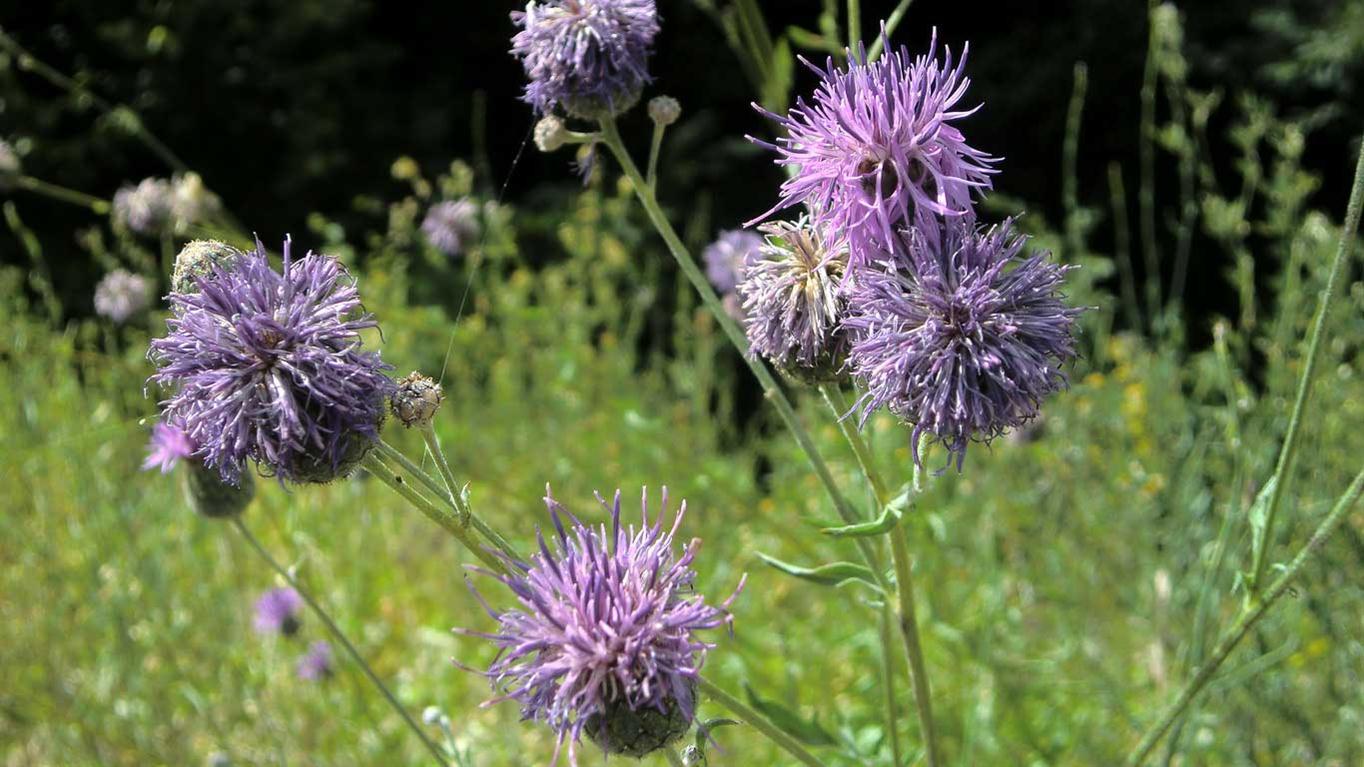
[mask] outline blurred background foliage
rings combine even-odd
[[[1271,470],[1301,365],[1304,338],[1336,243],[1356,137],[1363,125],[1364,2],[1261,2],[1150,7],[1130,2],[1018,3],[1005,12],[920,0],[895,36],[917,50],[935,25],[945,41],[972,40],[972,93],[988,107],[970,121],[973,141],[1007,157],[994,213],[1029,212],[1022,225],[1078,270],[1070,293],[1088,312],[1071,386],[1032,428],[970,455],[965,473],[940,476],[907,523],[920,581],[921,622],[950,764],[1115,764],[1240,609],[1239,572],[1249,565],[1248,507]],[[301,245],[336,254],[356,270],[387,361],[441,376],[448,397],[437,427],[482,514],[522,542],[541,524],[544,484],[588,518],[601,519],[590,492],[667,485],[691,507],[685,534],[702,537],[701,590],[718,598],[748,571],[733,638],[721,638],[708,668],[730,690],[744,687],[837,765],[885,764],[875,608],[855,586],[827,590],[765,568],[756,552],[806,564],[848,558],[847,546],[816,533],[832,519],[804,460],[606,162],[578,182],[564,153],[540,156],[524,144],[533,118],[520,102],[504,3],[56,2],[5,7],[0,26],[38,57],[139,116],[271,247],[289,230]],[[160,279],[157,247],[74,207],[7,193],[0,280],[0,586],[0,754],[7,765],[200,764],[224,754],[235,764],[419,764],[423,753],[350,665],[322,685],[294,679],[293,660],[322,629],[305,619],[304,642],[259,637],[249,627],[252,600],[274,580],[227,529],[190,515],[172,478],[137,471],[154,404],[144,397],[146,340],[161,328],[162,307],[121,327],[92,316],[92,285],[116,265]],[[518,725],[514,705],[477,709],[487,685],[448,663],[486,664],[490,648],[446,630],[488,622],[466,587],[461,554],[372,482],[359,478],[317,490],[264,484],[246,519],[319,595],[410,709],[441,705],[472,765],[547,764],[553,741],[544,729]],[[1358,512],[1327,545],[1290,600],[1262,624],[1158,754],[1169,764],[1358,764],[1364,761],[1364,525]],[[809,89],[809,73],[752,60],[727,1],[665,2],[655,77],[685,108],[664,152],[664,202],[693,246],[765,209],[781,176],[741,135],[770,130],[747,102],[778,103]],[[97,107],[48,84],[13,54],[0,60],[0,135],[18,147],[27,173],[107,198],[119,184],[173,170]],[[1364,284],[1354,266],[1332,322],[1273,561],[1304,540],[1364,455]],[[467,196],[479,202],[482,240],[453,260],[430,248],[417,227],[431,202]],[[760,3],[778,53],[820,37],[826,2]],[[855,466],[817,397],[799,396],[802,413],[847,488],[859,487]],[[902,477],[910,466],[906,430],[880,417],[868,429],[882,471]],[[782,763],[753,732],[724,728],[713,765]],[[1152,140],[1151,237],[1143,230],[1142,135]],[[420,442],[390,426],[386,436],[416,454]],[[638,146],[647,124],[635,114],[625,127]],[[893,4],[865,2],[864,19],[880,18]]]

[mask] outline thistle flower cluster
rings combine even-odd
[[[210,219],[221,211],[221,201],[206,188],[198,175],[191,172],[169,179],[147,178],[135,185],[126,185],[117,190],[112,201],[112,211],[115,221],[130,231],[147,236],[157,236],[169,232],[182,233],[192,226]]]
[[[1067,383],[1061,367],[1074,358],[1073,324],[1080,311],[1065,306],[1062,290],[1066,268],[1050,262],[1046,253],[1024,255],[1025,238],[1014,234],[1012,220],[993,228],[978,224],[974,203],[990,189],[997,159],[969,144],[958,123],[977,110],[958,107],[970,82],[964,73],[965,55],[955,63],[950,51],[938,60],[936,31],[926,54],[914,57],[903,47],[868,63],[864,45],[842,70],[829,59],[811,101],[800,99],[785,117],[768,113],[786,133],[774,143],[754,141],[778,153],[777,163],[793,169],[772,212],[802,206],[809,220],[808,248],[792,247],[750,269],[743,289],[751,348],[781,368],[819,373],[815,358],[833,340],[833,355],[866,390],[857,401],[861,422],[883,407],[910,424],[917,462],[919,438],[925,434],[945,446],[960,468],[970,442],[988,441],[1036,416],[1042,400]],[[809,257],[821,248],[825,254],[846,251],[846,263]],[[799,232],[803,225],[786,223],[778,231]]]
[[[637,103],[644,85],[650,80],[646,65],[654,38],[659,29],[654,0],[531,0],[524,11],[513,12],[511,18],[519,30],[512,39],[512,54],[521,60],[528,80],[523,99],[542,114],[561,109],[571,116],[592,120],[617,115]]]
[[[152,341],[149,356],[158,368],[149,380],[171,392],[162,404],[166,420],[181,425],[198,447],[195,455],[230,484],[238,483],[248,460],[253,460],[267,473],[293,482],[325,482],[350,472],[377,439],[387,397],[393,387],[378,353],[362,351],[360,333],[378,325],[362,308],[354,279],[335,258],[310,253],[298,261],[292,258],[290,240],[284,240],[282,272],[272,269],[263,245],[226,265],[214,264],[208,277],[195,277],[196,291],[171,293],[167,336]]]
[[[664,489],[661,513],[651,521],[645,491],[640,527],[622,524],[620,491],[609,506],[599,495],[598,499],[610,512],[611,524],[594,527],[578,520],[548,494],[545,500],[556,535],[553,549],[539,535],[539,552],[529,564],[506,559],[510,575],[479,571],[505,584],[519,600],[519,607],[500,612],[487,608],[499,625],[495,633],[459,632],[491,639],[502,651],[485,674],[501,699],[520,702],[523,718],[547,723],[558,735],[559,748],[567,741],[571,761],[576,764],[576,746],[583,732],[608,751],[640,757],[683,735],[695,715],[695,681],[711,644],[696,637],[696,632],[731,624],[728,608],[739,589],[718,607],[709,606],[693,589],[697,575],[691,567],[701,542],[694,539],[677,555],[672,544],[687,510],[684,501],[667,529],[663,525],[669,497]]]
[[[122,269],[118,269],[105,275],[97,285],[92,299],[96,313],[120,325],[144,311],[151,305],[152,285],[150,280]]]
[[[460,254],[477,239],[481,231],[478,206],[466,197],[458,200],[437,202],[427,212],[421,225],[421,229],[427,240],[433,247],[449,256],[455,256]]]

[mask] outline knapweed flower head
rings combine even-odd
[[[190,458],[197,448],[195,443],[183,429],[164,421],[158,421],[153,427],[148,447],[148,453],[142,465],[142,470],[159,469],[162,474],[169,473],[179,462]]]
[[[830,56],[824,70],[815,69],[822,79],[810,102],[801,98],[785,117],[766,112],[787,133],[772,143],[751,139],[779,153],[778,163],[796,170],[781,188],[781,201],[769,214],[801,203],[818,212],[818,222],[830,226],[833,235],[847,240],[854,270],[872,260],[878,251],[891,249],[898,229],[935,216],[959,217],[971,213],[973,192],[989,190],[994,158],[970,146],[954,123],[976,111],[956,109],[970,82],[964,74],[965,54],[955,65],[950,50],[942,62],[936,56],[936,29],[927,54],[912,58],[907,48],[890,51],[868,65],[865,49],[850,53],[848,68],[838,69]]]
[[[847,345],[841,322],[845,309],[843,278],[848,262],[846,246],[831,237],[827,228],[804,218],[793,222],[774,222],[760,227],[767,236],[758,258],[748,265],[738,289],[743,305],[750,353],[762,356],[793,377],[811,381],[829,380],[841,369]]]
[[[430,424],[444,399],[444,393],[440,384],[430,377],[424,375],[416,370],[398,381],[391,399],[391,408],[394,415],[405,427],[413,427],[424,428]]]
[[[424,218],[421,228],[428,242],[439,251],[451,256],[459,255],[477,239],[481,230],[478,205],[465,197],[458,200],[439,202],[431,207]]]
[[[256,602],[254,624],[256,630],[263,634],[281,634],[285,636],[293,636],[300,627],[299,615],[303,607],[303,600],[297,591],[292,588],[282,587],[266,590]]]
[[[121,269],[117,269],[105,275],[97,285],[94,294],[93,301],[96,312],[116,324],[122,324],[144,311],[150,306],[153,288],[150,279]]]
[[[1073,323],[1082,310],[1066,306],[1061,292],[1067,268],[1051,262],[1046,251],[1023,255],[1026,239],[1012,232],[1012,219],[997,227],[981,228],[969,217],[943,218],[935,228],[919,226],[902,234],[895,250],[874,268],[860,272],[851,290],[846,326],[853,337],[848,363],[867,391],[858,402],[863,423],[875,408],[885,407],[912,425],[915,451],[922,434],[942,444],[955,456],[959,471],[970,441],[988,441],[1035,418],[1043,399],[1067,384],[1061,367],[1075,357]]]
[[[311,644],[307,652],[300,658],[296,670],[298,678],[308,681],[319,681],[329,678],[333,672],[333,653],[331,645],[325,641],[316,641]]]
[[[158,235],[171,225],[173,220],[174,192],[170,181],[158,178],[146,178],[134,186],[128,185],[117,190],[112,201],[112,212],[116,221],[128,230],[145,235]]]
[[[524,12],[512,12],[512,21],[519,29],[512,39],[512,54],[521,60],[528,80],[523,99],[542,114],[561,108],[571,116],[588,119],[615,116],[637,103],[644,85],[650,80],[646,65],[655,36],[659,30],[655,0],[537,0],[528,3]]]
[[[593,526],[579,521],[548,494],[545,499],[556,535],[553,548],[539,535],[539,552],[529,564],[506,560],[510,575],[480,571],[506,584],[520,602],[516,608],[489,612],[499,625],[495,633],[460,632],[491,639],[502,651],[485,674],[501,695],[489,703],[510,699],[520,703],[524,719],[545,722],[558,733],[559,747],[568,741],[570,760],[576,764],[576,745],[584,732],[609,751],[639,757],[681,736],[694,718],[695,680],[711,645],[695,636],[697,632],[729,625],[731,596],[718,607],[709,606],[693,588],[697,576],[691,567],[701,542],[694,539],[677,555],[672,544],[687,510],[684,501],[668,529],[663,526],[669,498],[664,488],[661,513],[651,521],[645,490],[640,527],[622,524],[620,492],[609,506],[599,495],[598,500],[610,511],[610,525]]]
[[[743,278],[745,268],[759,258],[759,252],[764,242],[763,237],[751,231],[740,229],[722,231],[717,239],[705,248],[702,253],[706,274],[718,293],[725,294],[733,292]]]
[[[152,341],[149,356],[158,368],[149,380],[171,392],[163,404],[166,419],[181,424],[199,447],[198,458],[234,485],[250,459],[279,479],[300,482],[325,482],[350,472],[374,443],[393,385],[378,354],[362,350],[360,332],[378,325],[363,309],[355,281],[334,257],[309,253],[301,260],[292,259],[290,240],[284,240],[282,273],[272,269],[262,244],[228,266],[215,265],[208,278],[196,278],[198,291],[171,293],[167,336]]]
[[[177,255],[174,263],[171,282],[173,291],[181,293],[192,293],[198,289],[198,281],[213,274],[215,268],[230,269],[237,261],[245,256],[244,252],[218,240],[192,240],[186,244]]]

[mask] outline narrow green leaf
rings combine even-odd
[[[876,520],[844,526],[825,528],[820,531],[824,534],[833,537],[869,537],[886,534],[895,528],[898,524],[900,516],[898,511],[892,506],[888,506]]]
[[[838,587],[850,581],[859,581],[878,590],[872,570],[864,566],[849,562],[838,562],[810,568],[790,564],[759,552],[758,556],[766,563],[776,569],[792,576],[823,585]]]
[[[819,746],[827,746],[838,745],[838,740],[814,719],[806,719],[793,710],[777,702],[762,698],[745,682],[744,688],[750,704],[767,718],[772,724],[793,737],[808,745]]]
[[[1252,532],[1252,543],[1253,561],[1259,561],[1262,557],[1262,552],[1269,542],[1265,540],[1269,500],[1272,496],[1279,478],[1275,476],[1269,479],[1258,494],[1248,513],[1248,517]],[[1255,574],[1251,573],[1249,578],[1253,580]],[[1252,590],[1256,584],[1250,583]]]

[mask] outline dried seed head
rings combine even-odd
[[[554,115],[546,115],[536,125],[534,131],[534,143],[541,152],[550,153],[562,148],[567,142],[568,131],[562,119]]]
[[[673,124],[681,117],[681,105],[676,99],[669,96],[664,95],[655,97],[648,102],[647,110],[651,120],[658,126],[667,126]]]
[[[396,390],[392,397],[391,406],[393,414],[406,427],[424,427],[430,424],[444,399],[442,387],[433,379],[415,371],[398,381]]]

